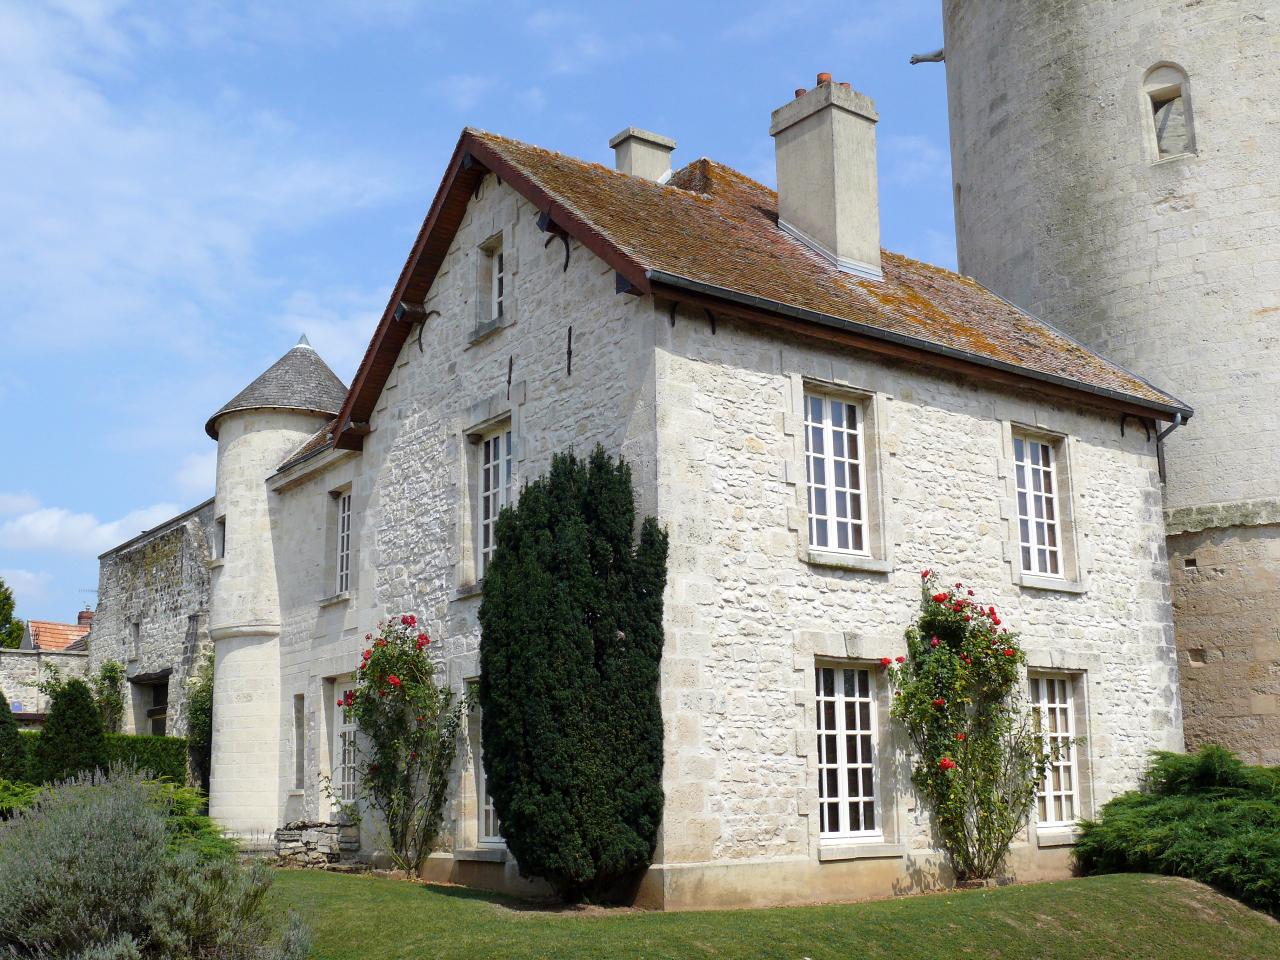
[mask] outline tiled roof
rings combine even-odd
[[[88,634],[90,630],[90,625],[70,624],[36,620],[29,620],[28,625],[33,645],[37,650],[58,651],[66,649]]]
[[[657,281],[660,273],[760,301],[786,305],[970,356],[1073,381],[1160,404],[1180,406],[1179,401],[996,296],[970,278],[888,251],[882,253],[884,281],[862,279],[836,269],[829,261],[777,226],[777,193],[729,167],[704,158],[683,167],[664,185],[492,134],[472,130],[472,134],[610,240]]]
[[[212,416],[206,424],[206,431],[211,438],[217,439],[216,420],[225,414],[234,411],[256,409],[288,409],[323,414],[331,417],[340,410],[347,393],[347,389],[304,337],[295,346]]]
[[[298,463],[316,453],[327,448],[332,444],[333,436],[337,423],[336,419],[330,421],[323,427],[305,441],[280,464],[277,470],[283,470]]]
[[[711,307],[726,313],[1002,383],[1026,386],[1031,379],[1053,394],[1083,398],[1086,393],[1119,410],[1167,419],[1192,413],[1185,404],[988,291],[970,278],[894,253],[882,252],[883,281],[862,279],[842,271],[777,225],[777,193],[726,166],[704,158],[688,165],[662,184],[469,127],[464,131],[338,417],[335,444],[358,450],[366,423],[412,324],[399,307],[424,302],[477,184],[489,170],[500,176],[545,215],[552,229],[565,231],[606,262],[636,292]]]

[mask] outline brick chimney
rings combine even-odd
[[[771,114],[770,134],[774,137],[778,191],[779,226],[831,260],[841,271],[882,280],[875,131],[878,118],[873,102],[844,83],[833,83],[829,73],[819,73],[813,90],[796,89],[796,98]]]
[[[671,155],[677,143],[671,138],[634,127],[627,127],[610,139],[609,146],[615,150],[615,168],[621,172],[662,183],[666,182],[672,172]]]
[[[90,609],[86,609],[78,612],[77,624],[80,626],[87,626],[91,627],[94,616],[94,611]]]

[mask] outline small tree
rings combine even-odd
[[[86,771],[91,774],[108,766],[107,745],[100,712],[87,685],[79,679],[71,679],[60,685],[54,698],[42,732],[36,743],[34,754],[34,769],[37,779],[46,783],[64,780]]]
[[[14,616],[16,602],[11,589],[0,577],[0,648],[17,649],[20,645],[24,632],[23,622]]]
[[[351,711],[359,729],[357,764],[360,800],[376,813],[388,852],[397,867],[415,874],[434,848],[440,830],[465,702],[436,680],[436,666],[428,655],[429,637],[418,629],[415,615],[406,615],[379,625],[379,635],[365,637],[371,642],[358,664],[356,690],[337,702],[336,709]],[[347,804],[343,811],[354,820],[360,818],[360,804]]]
[[[188,745],[189,765],[193,781],[208,792],[211,760],[214,668],[213,656],[210,652],[202,658],[193,676],[188,679],[187,709],[188,713]]]
[[[1044,765],[1042,740],[1032,729],[1017,692],[1025,660],[1016,635],[1007,630],[993,605],[985,608],[973,600],[973,591],[958,583],[952,588],[939,588],[930,570],[922,574],[922,611],[916,623],[906,631],[908,654],[895,666],[885,661],[896,689],[892,715],[906,726],[911,746],[914,784],[928,805],[936,829],[959,880],[991,879],[1003,865],[1013,838],[1026,823]]]
[[[546,878],[567,901],[604,896],[617,881],[650,864],[662,811],[663,728],[657,682],[663,646],[662,614],[668,540],[654,519],[645,519],[635,544],[635,508],[629,467],[597,447],[587,462],[565,453],[554,457],[548,474],[525,487],[515,507],[503,510],[497,525],[497,551],[486,570],[480,618],[482,628],[480,693],[484,770],[503,836],[524,875]]]
[[[8,702],[3,693],[0,691],[0,780],[17,781],[25,781],[29,775],[26,746],[20,733]]]
[[[100,666],[98,674],[92,681],[94,698],[101,714],[105,731],[109,733],[119,732],[123,715],[125,671],[122,665],[115,661],[106,661]]]

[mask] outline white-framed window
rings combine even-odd
[[[868,555],[867,502],[863,432],[863,410],[859,402],[806,391],[804,395],[804,417],[809,546],[818,550]]]
[[[482,436],[480,440],[476,530],[477,534],[476,567],[477,580],[481,578],[496,549],[496,523],[502,508],[511,502],[513,480],[512,431],[509,425]]]
[[[352,495],[350,491],[336,494],[336,593],[341,594],[349,591],[351,576],[351,535],[352,513]]]
[[[817,749],[819,782],[820,838],[826,840],[878,837],[882,835],[878,804],[875,681],[870,670],[864,667],[818,664],[814,667],[817,710]]]
[[[1015,434],[1013,438],[1018,512],[1021,571],[1029,574],[1053,577],[1063,577],[1063,564],[1056,478],[1056,452],[1052,443],[1041,439]]]
[[[488,306],[479,314],[478,323],[498,323],[504,319],[506,312],[509,282],[507,258],[504,251],[502,234],[498,233],[481,245],[480,250],[483,257],[480,274],[480,299]]]
[[[222,559],[226,557],[226,529],[227,525],[225,515],[215,519],[214,542],[214,555],[215,559]]]
[[[1042,738],[1044,752],[1047,759],[1044,775],[1037,790],[1036,821],[1044,827],[1075,824],[1080,815],[1079,769],[1077,759],[1075,720],[1076,679],[1070,674],[1033,673],[1029,675],[1032,727],[1034,732]]]
[[[478,703],[478,680],[471,680],[468,685],[471,707],[469,721],[469,737],[472,748],[476,805],[476,839],[480,846],[503,846],[505,842],[500,832],[498,819],[491,795],[483,762],[483,753],[481,713]]]
[[[331,788],[335,800],[340,803],[351,803],[356,800],[358,784],[356,742],[358,727],[353,710],[339,704],[347,699],[349,693],[353,698],[356,692],[354,681],[350,678],[333,682],[335,702],[333,717],[333,733],[331,749]]]

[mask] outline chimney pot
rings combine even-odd
[[[873,102],[844,83],[832,84],[828,72],[818,74],[819,85],[772,112],[770,132],[775,141],[779,226],[831,261],[838,269],[865,278],[882,279],[875,134],[877,116]]]
[[[802,96],[807,92],[807,88],[796,88],[794,91],[795,98],[798,98]]]
[[[627,127],[610,139],[609,144],[615,151],[615,168],[624,173],[661,183],[665,182],[671,174],[671,155],[676,146],[676,140],[635,127]]]
[[[94,611],[87,609],[79,612],[77,622],[79,626],[91,625],[94,615]]]

